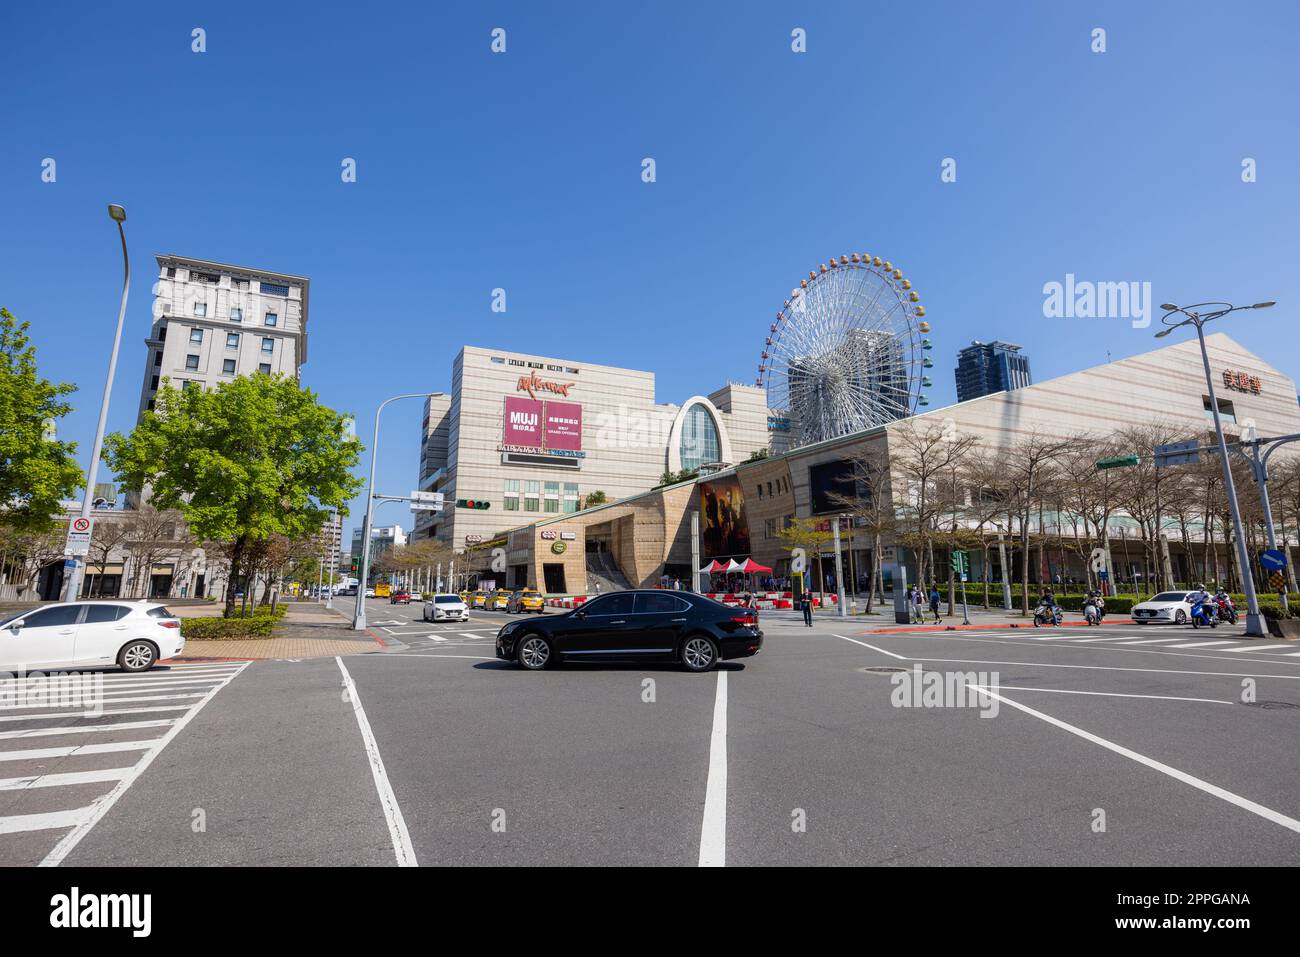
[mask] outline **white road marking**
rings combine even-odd
[[[164,727],[175,723],[175,718],[150,721],[124,722],[114,724],[87,726],[77,726],[30,729],[0,732],[0,739],[10,739],[47,736],[74,735],[97,732],[107,732],[145,728]]]
[[[147,750],[157,743],[153,740],[71,746],[54,748],[0,751],[0,761],[14,761],[110,753],[135,750]]]
[[[191,705],[174,705],[141,708],[93,711],[85,710],[65,712],[39,712],[0,716],[0,721],[4,722],[72,718],[98,718],[103,716],[181,711],[187,710]]]
[[[1270,645],[1254,646],[1247,645],[1246,647],[1228,649],[1224,649],[1222,653],[1258,652],[1273,649],[1280,649],[1293,647],[1295,646],[1284,644],[1268,644]]]
[[[399,657],[406,658],[412,657],[431,658],[453,658],[483,660],[496,660],[494,656],[467,655],[453,654],[428,654],[412,653],[410,654],[403,654]]]
[[[1236,704],[1230,700],[1174,696],[1134,694],[1058,689],[1053,689],[1019,686],[1003,685],[999,684],[999,690],[1012,690],[1035,691],[1039,692],[1096,696],[1132,698],[1208,703]]]
[[[1133,636],[1122,636],[1118,637],[1091,638],[1083,639],[1070,639],[1075,643],[1117,642],[1130,640]]]
[[[869,644],[856,639],[841,635],[832,635],[862,646],[894,658],[900,660],[909,660],[906,656],[900,655]]]
[[[168,729],[117,784],[114,788],[84,809],[86,816],[62,838],[42,861],[40,866],[58,866],[79,843],[112,808],[134,781],[138,779],[164,749],[212,699],[222,689],[249,665],[246,661],[237,667],[224,682],[214,687],[180,718],[161,722],[135,722],[100,727],[106,729],[147,726],[170,725]],[[54,733],[68,733],[63,729],[53,729]],[[88,730],[80,727],[76,732]]]
[[[1157,639],[1150,639],[1128,640],[1121,642],[1121,644],[1128,645],[1134,645],[1157,644],[1181,641],[1183,639],[1175,638],[1159,638]]]
[[[398,866],[412,867],[418,866],[415,854],[405,822],[390,782],[375,738],[360,700],[356,685],[340,657],[335,658],[343,678],[343,684],[347,689],[360,730],[382,808],[387,822],[391,840]]]
[[[77,772],[57,773],[0,779],[0,791],[75,785],[119,780],[132,770],[128,767]]]
[[[94,806],[63,811],[44,813],[0,817],[0,834],[4,834],[73,827],[83,824]]]
[[[1238,643],[1235,641],[1210,641],[1208,642],[1197,642],[1185,644],[1170,645],[1171,648],[1189,648],[1212,647],[1217,646],[1232,645]]]
[[[727,672],[719,669],[717,682],[704,806],[698,861],[700,867],[724,867],[726,862],[727,746]]]
[[[1035,667],[1151,673],[1200,676],[1245,677],[1300,681],[1300,675],[1245,673],[1206,672],[1175,669],[1135,668],[1110,666],[1063,664],[1021,661],[1003,661],[976,659],[940,659],[919,657],[906,660],[937,663],[994,664],[1020,667],[1029,666]]]
[[[1000,701],[1020,711],[1150,768],[1300,834],[1300,821],[1280,813],[1234,793],[1051,716],[1036,710],[979,685],[967,684],[979,693]]]

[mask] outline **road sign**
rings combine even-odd
[[[1135,466],[1140,464],[1140,458],[1136,455],[1110,457],[1098,460],[1095,465],[1098,470],[1114,468]]]
[[[65,544],[65,555],[83,556],[88,554],[93,530],[94,518],[76,517],[69,523],[67,536]]]
[[[1287,565],[1287,558],[1285,552],[1279,549],[1267,549],[1260,554],[1260,563],[1262,568],[1267,572],[1271,573],[1284,571]]]
[[[1200,460],[1200,440],[1189,440],[1155,447],[1154,466],[1158,468],[1190,464],[1198,464]]]

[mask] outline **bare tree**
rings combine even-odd
[[[939,521],[951,511],[951,476],[959,471],[965,458],[977,444],[976,436],[961,434],[949,426],[938,423],[921,423],[913,418],[890,432],[890,446],[892,498],[901,531],[899,539],[912,548],[917,558],[918,584],[934,578],[934,542]]]
[[[883,575],[881,558],[883,537],[893,533],[896,527],[894,511],[889,492],[889,456],[883,443],[876,443],[859,449],[848,456],[854,492],[850,495],[834,492],[828,496],[833,503],[840,506],[867,530],[872,539],[872,569],[866,597],[866,611],[870,614],[873,595],[878,595],[880,603],[884,604]]]
[[[1019,523],[1022,559],[1021,578],[1022,593],[1021,597],[1022,613],[1027,616],[1029,612],[1029,583],[1030,523],[1033,515],[1045,503],[1043,492],[1047,489],[1049,477],[1058,458],[1067,451],[1070,445],[1069,439],[1051,438],[1037,432],[1032,432],[1008,450],[1004,461],[1011,501],[1014,505]]]

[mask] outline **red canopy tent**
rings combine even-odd
[[[772,568],[764,566],[756,562],[751,558],[747,558],[740,568],[740,570],[747,574],[760,573],[768,573],[772,572]]]

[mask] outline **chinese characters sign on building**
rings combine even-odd
[[[1245,372],[1225,369],[1222,374],[1224,386],[1235,391],[1252,393],[1257,395],[1262,393],[1262,385],[1260,377],[1251,375]]]
[[[525,448],[538,449],[542,447],[542,426],[543,402],[540,400],[509,396],[505,400],[505,410],[503,436],[503,444]]]
[[[505,396],[502,448],[508,451],[525,451],[577,456],[582,456],[582,405],[575,403]]]

